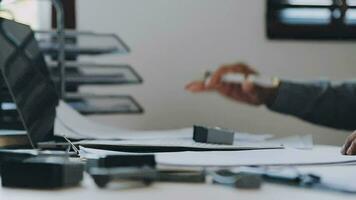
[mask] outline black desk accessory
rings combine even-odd
[[[103,188],[107,187],[109,183],[114,182],[119,183],[126,183],[126,181],[131,181],[140,182],[147,186],[152,184],[154,182],[158,182],[193,183],[206,183],[206,175],[204,171],[199,171],[177,170],[160,170],[152,168],[153,167],[144,166],[142,167],[128,167],[106,168],[91,168],[88,173],[91,175],[98,187]]]
[[[116,182],[120,183],[128,181],[142,182],[143,184],[148,186],[149,185],[155,180],[157,176],[157,172],[154,168],[148,167],[121,167],[117,168],[91,168],[89,172],[98,187],[103,188],[107,187],[108,184],[112,182]]]
[[[193,136],[193,140],[196,142],[204,143],[219,144],[232,145],[234,142],[234,132],[232,131],[227,130],[219,128],[210,128],[202,126],[199,126],[195,125],[194,127]]]
[[[22,161],[28,158],[34,157],[38,154],[34,151],[30,150],[29,151],[25,150],[0,150],[0,174],[1,176],[1,171],[2,165],[4,162],[11,161]]]
[[[205,183],[206,181],[206,175],[205,171],[201,171],[181,170],[159,170],[158,173],[157,181],[161,182],[165,182],[184,183]]]
[[[39,156],[26,158],[22,160],[20,159],[12,159],[4,161],[1,165],[2,182],[2,186],[7,187],[35,188],[46,189],[60,188],[74,186],[78,185],[83,179],[84,166],[82,162],[70,160],[67,156],[49,156],[41,155]]]
[[[106,168],[127,167],[141,167],[146,166],[154,168],[156,167],[156,162],[155,157],[152,153],[152,155],[108,155],[103,157],[97,158],[92,158],[87,159],[86,164],[87,165],[89,169],[94,167],[101,168]]]
[[[86,161],[87,172],[91,175],[98,186],[102,188],[107,186],[111,182],[115,182],[122,183],[128,181],[140,182],[144,185],[150,185],[153,181],[158,182],[180,182],[197,183],[201,183],[205,182],[205,171],[172,170],[162,170],[156,169],[156,165],[155,156],[148,154],[144,155],[126,154],[121,155],[109,155],[102,157],[98,157],[94,156],[91,158],[87,156]],[[142,187],[142,184],[138,185]]]

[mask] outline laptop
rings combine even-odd
[[[44,56],[41,52],[32,30],[29,26],[8,19],[0,18],[0,44],[1,48],[0,55],[0,71],[1,73],[0,84],[7,88],[13,102],[15,103],[19,117],[27,134],[30,143],[33,148],[36,148],[38,143],[48,141],[54,139],[54,125],[56,113],[56,108],[59,102],[59,98],[45,62]]]

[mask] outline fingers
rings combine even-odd
[[[221,83],[220,84],[216,86],[216,89],[219,93],[224,95],[225,96],[231,96],[234,94],[232,93],[237,93],[242,92],[241,86],[236,84],[226,83],[223,82]]]
[[[346,155],[356,155],[356,141],[353,141],[348,149],[346,153]]]
[[[223,82],[221,83],[214,88],[222,95],[233,99],[235,99],[234,100],[246,102],[246,96],[243,92],[242,87],[240,84],[229,83],[225,83]]]
[[[255,91],[255,89],[254,89],[250,91],[246,91],[244,90],[242,85],[241,84],[231,83],[226,83],[222,82],[216,89],[220,94],[237,101],[251,105],[255,105],[256,106],[261,105],[261,102],[258,95]],[[253,86],[254,88],[256,87],[254,86]]]
[[[210,80],[208,84],[208,87],[213,87],[219,84],[222,80],[225,75],[231,73],[240,73],[244,75],[247,77],[250,75],[258,75],[258,72],[254,70],[247,65],[241,63],[237,63],[239,64],[225,65],[221,67],[212,75]]]
[[[218,85],[213,89],[207,88],[204,81],[196,81],[187,85],[185,88],[187,90],[194,93],[204,92],[213,90],[218,92],[222,95],[226,97],[228,97],[238,101],[242,101],[246,102],[246,99],[242,91],[241,85],[238,84],[222,83]]]
[[[356,138],[356,134],[354,131],[354,133],[349,136],[348,136],[342,149],[342,154],[346,155],[348,150],[352,143]]]
[[[243,82],[242,85],[242,90],[246,93],[254,93],[256,89],[256,84],[250,81],[247,80]]]
[[[191,83],[186,86],[186,90],[191,91],[189,92],[197,93],[211,91],[216,91],[220,94],[231,99],[244,103],[251,105],[257,106],[261,105],[265,103],[265,99],[263,95],[263,88],[260,87],[262,86],[257,85],[254,83],[249,81],[245,81],[241,84],[237,83],[222,82],[218,84],[211,88],[206,86],[205,81],[196,81]]]
[[[208,90],[210,90],[206,87],[205,82],[206,81],[195,81],[193,82],[188,84],[185,88],[187,90],[194,93],[203,92],[204,92]]]
[[[356,153],[356,132],[355,132],[349,136],[346,140],[344,146],[342,148],[341,153],[344,155],[355,155]]]

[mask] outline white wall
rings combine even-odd
[[[268,41],[265,36],[264,23],[265,1],[260,0],[102,0],[79,0],[78,4],[79,14],[79,28],[85,30],[93,30],[101,32],[116,32],[131,46],[133,52],[128,56],[111,56],[103,58],[92,58],[97,61],[107,62],[130,63],[145,77],[145,84],[140,86],[100,88],[100,92],[132,93],[146,109],[145,115],[114,116],[94,117],[101,121],[121,127],[125,127],[137,129],[154,129],[188,127],[195,123],[213,126],[217,125],[255,133],[272,133],[277,135],[296,134],[313,134],[318,143],[341,144],[348,133],[319,127],[304,123],[296,119],[273,113],[263,108],[252,108],[225,99],[215,94],[192,95],[184,91],[184,85],[191,80],[199,78],[206,69],[214,69],[220,64],[238,61],[245,61],[256,67],[260,72],[264,74],[297,79],[316,79],[320,77],[328,77],[334,80],[348,79],[353,78],[356,73],[356,45],[351,42],[316,42]]]

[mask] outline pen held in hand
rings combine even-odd
[[[222,81],[225,82],[232,83],[236,83],[241,84],[247,81],[250,82],[264,86],[271,86],[273,85],[276,78],[275,77],[271,77],[258,75],[250,75],[238,74],[234,73],[236,74],[227,74],[222,77]],[[206,71],[204,77],[204,82],[205,86],[209,86],[210,85],[211,77],[213,73],[209,71]]]

